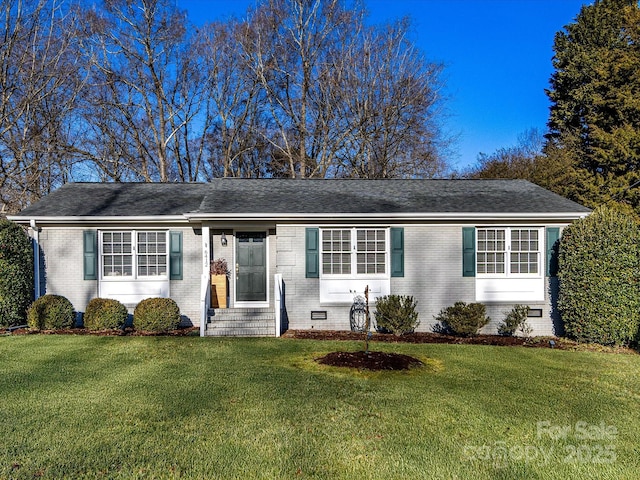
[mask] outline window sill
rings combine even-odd
[[[544,277],[540,276],[536,277],[484,277],[478,276],[476,279],[476,301],[481,302],[524,302],[545,301]]]
[[[337,277],[320,277],[320,305],[351,305],[356,295],[364,297],[365,288],[369,287],[369,299],[371,303],[375,303],[375,298],[390,294],[390,279],[388,276],[382,277],[366,277],[362,276],[356,278],[343,276],[338,278]]]

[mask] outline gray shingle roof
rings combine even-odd
[[[481,213],[488,214],[513,213],[533,214],[556,213],[588,213],[589,209],[526,181],[520,180],[305,180],[280,179],[216,179],[209,183],[164,184],[158,183],[75,183],[66,185],[21,212],[17,217],[74,217],[157,216],[191,214],[231,215],[252,214],[276,215],[295,214],[411,214]]]

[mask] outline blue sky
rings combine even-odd
[[[364,0],[372,23],[381,23],[408,16],[412,19],[414,41],[424,52],[429,60],[444,63],[448,114],[444,121],[445,130],[456,137],[450,161],[453,167],[459,169],[475,163],[478,153],[491,153],[500,148],[516,145],[519,134],[532,127],[545,131],[549,104],[544,91],[552,71],[552,48],[555,33],[574,20],[583,4],[591,4],[592,0]],[[222,20],[231,16],[242,17],[248,7],[255,5],[256,0],[178,0],[179,7],[187,10],[192,21],[201,23],[212,20]]]

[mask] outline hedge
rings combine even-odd
[[[573,223],[565,229],[560,240],[558,263],[559,290],[558,307],[567,336],[581,342],[593,342],[606,345],[626,345],[637,338],[640,321],[640,292],[639,288],[640,264],[639,246],[640,230],[632,218],[622,212],[605,207],[600,207],[587,217]]]
[[[26,320],[27,310],[33,300],[33,252],[30,240],[21,227],[14,223],[6,220],[0,220],[0,327],[6,327],[24,324]]]

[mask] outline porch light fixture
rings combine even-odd
[[[226,247],[228,243],[227,240],[226,236],[224,232],[222,232],[221,235],[221,245],[224,247]]]

